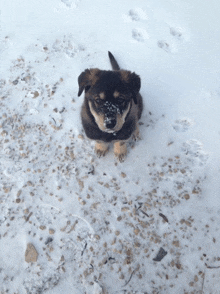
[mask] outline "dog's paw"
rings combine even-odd
[[[132,136],[132,140],[136,142],[142,139],[141,138],[139,131],[138,133],[134,133]]]
[[[120,163],[121,161],[121,163],[125,161],[127,153],[125,154],[116,154],[115,152],[115,156]]]
[[[132,135],[132,139],[135,141],[137,141],[141,140],[140,131],[139,133],[139,129],[138,126]]]
[[[99,158],[105,156],[108,151],[108,144],[107,144],[103,142],[99,143],[101,142],[96,142],[95,148],[95,152],[98,158],[99,156]]]
[[[108,151],[108,150],[103,151],[105,150],[103,150],[95,149],[96,154],[98,158],[103,157],[105,156]]]
[[[114,153],[115,157],[120,161],[118,162],[123,162],[125,160],[127,153],[127,149],[126,144],[127,143],[123,142],[117,141],[119,142],[115,142],[114,145]]]

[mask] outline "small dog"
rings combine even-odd
[[[139,92],[141,85],[140,77],[136,74],[126,70],[121,70],[117,62],[111,52],[108,52],[111,64],[113,70],[100,70],[96,68],[88,69],[81,73],[78,79],[79,89],[78,96],[80,96],[85,89],[85,96],[81,111],[81,117],[83,126],[87,137],[96,141],[95,150],[98,157],[104,156],[108,150],[109,144],[110,142],[114,142],[114,153],[120,162],[124,161],[127,153],[126,142],[132,135],[135,140],[139,137],[138,121],[141,116],[143,108],[143,103],[142,98]]]

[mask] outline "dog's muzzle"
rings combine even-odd
[[[105,120],[105,125],[106,129],[112,129],[116,126],[117,120],[116,122],[116,117],[115,116],[113,117],[106,117]]]
[[[119,111],[119,109],[113,104],[107,101],[106,102],[103,109],[105,114],[105,120],[104,122],[106,129],[107,132],[113,132],[113,130],[117,123],[117,114]]]

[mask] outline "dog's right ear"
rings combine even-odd
[[[88,87],[89,87],[89,81],[90,71],[91,70],[87,69],[79,75],[78,79],[78,83],[79,87],[78,96],[80,96],[85,88]]]
[[[87,69],[79,75],[78,79],[78,83],[79,87],[78,96],[80,96],[82,94],[83,90],[88,91],[92,84],[94,84],[96,79],[95,78],[96,75],[99,70],[97,69]]]

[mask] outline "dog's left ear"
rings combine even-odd
[[[96,74],[98,73],[99,69],[93,68],[95,69],[87,69],[79,75],[78,80],[79,87],[78,96],[80,96],[82,94],[83,90],[88,91],[92,84],[94,84],[96,80]]]
[[[134,101],[135,104],[137,104],[137,96],[141,86],[141,81],[139,76],[133,72],[133,73],[129,71],[123,70],[121,70],[121,76],[122,80],[126,83],[126,85],[131,93],[132,93],[132,97]]]
[[[141,87],[141,81],[140,77],[136,74],[135,73],[131,73],[129,77],[129,86],[130,90],[132,93],[133,99],[135,104],[137,104],[137,96],[139,91]]]
[[[88,69],[87,69],[79,75],[78,79],[78,83],[79,87],[78,96],[80,96],[85,88],[89,86],[89,82],[90,78],[89,79],[90,74],[90,70]]]

